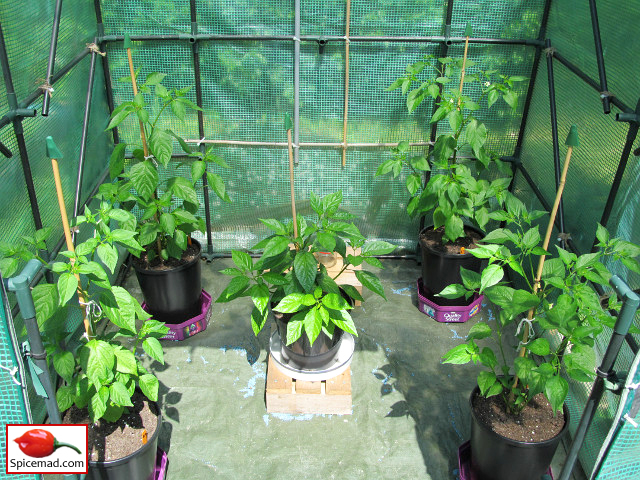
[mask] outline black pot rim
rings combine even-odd
[[[466,252],[463,254],[453,254],[447,253],[434,249],[427,245],[424,245],[419,241],[420,246],[425,248],[431,253],[442,258],[453,259],[468,258],[473,256],[470,252]],[[479,234],[484,238],[484,234],[478,229],[472,226],[466,225],[465,224],[465,228],[471,229]],[[433,226],[429,226],[422,229],[419,234],[418,239],[420,239],[420,235],[428,230],[433,229]]]
[[[201,251],[202,253],[202,247],[199,241],[192,238],[192,242],[198,246],[199,251],[194,259],[182,265],[175,267],[169,268],[162,270],[147,269],[140,267],[134,262],[131,263],[136,271],[145,275],[165,275],[169,272],[177,272],[188,268],[199,261],[200,261]]]
[[[469,404],[472,416],[476,424],[485,430],[498,437],[506,443],[514,447],[521,448],[530,448],[533,446],[540,446],[554,443],[560,437],[564,436],[568,431],[570,424],[570,414],[566,402],[563,405],[563,413],[565,424],[559,433],[552,437],[546,440],[538,442],[527,442],[515,440],[504,436],[496,432],[486,425],[476,417],[473,406],[473,397],[480,392],[479,388],[477,385],[471,393],[469,400]]]
[[[106,461],[89,461],[89,466],[107,468],[114,467],[128,462],[133,458],[142,454],[154,445],[157,447],[156,441],[161,429],[162,423],[162,416],[160,408],[157,402],[148,401],[155,406],[157,410],[157,426],[155,431],[151,438],[140,448],[127,456],[117,459]]]

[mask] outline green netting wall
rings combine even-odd
[[[571,124],[578,124],[581,146],[574,150],[563,197],[565,213],[565,228],[581,252],[588,252],[593,244],[597,224],[601,218],[624,146],[630,124],[615,121],[615,114],[621,111],[614,106],[610,115],[604,115],[599,92],[577,77],[558,61],[553,61],[559,137],[563,143]],[[632,109],[636,108],[639,92],[637,80],[640,70],[638,63],[629,61],[629,53],[640,48],[638,40],[630,33],[640,21],[640,4],[633,2],[598,1],[597,6],[609,91]],[[546,58],[542,58],[537,76],[531,108],[528,114],[521,159],[528,172],[549,203],[554,199],[555,183]],[[591,19],[588,2],[552,2],[547,33],[553,47],[567,59],[597,81],[598,73]],[[638,158],[631,155],[608,224],[611,234],[636,242],[640,241],[640,198],[637,192],[640,172]],[[617,396],[607,392],[604,396],[580,454],[581,463],[586,473],[591,471],[614,418],[619,400]],[[570,411],[574,419],[572,434],[590,391],[583,384],[572,383],[569,402]],[[620,265],[609,265],[612,271],[621,275],[633,289],[640,287],[640,279]],[[628,370],[635,356],[625,344],[616,363],[616,370]],[[515,190],[541,208],[522,176],[517,175]],[[623,479],[628,471],[622,464],[607,464],[608,478]],[[618,438],[616,445],[618,452],[633,447],[632,436]],[[598,342],[601,353],[606,349],[609,334],[604,334]],[[565,157],[566,147],[561,146],[561,160]]]
[[[134,42],[133,57],[142,78],[154,70],[167,73],[166,86],[184,88],[196,84],[192,44],[174,36],[192,34],[191,10],[196,11],[197,33],[208,35],[275,36],[265,40],[221,38],[198,41],[205,139],[238,142],[287,142],[282,118],[295,110],[295,2],[291,0],[260,2],[248,0],[96,0],[64,0],[54,73],[84,54],[71,70],[55,82],[49,117],[26,118],[23,122],[26,149],[43,225],[55,227],[51,248],[62,234],[50,165],[44,150],[44,138],[51,134],[65,157],[60,162],[67,209],[70,214],[74,201],[90,63],[85,47],[99,34],[95,5],[100,6],[109,70],[104,72],[102,57],[97,57],[81,195],[83,202],[104,173],[113,144],[111,133],[104,131],[109,118],[108,96],[109,81],[115,104],[132,99],[131,85],[117,80],[130,74],[120,36],[172,36]],[[369,37],[461,36],[468,21],[473,25],[475,37],[494,39],[536,39],[543,27],[545,6],[550,4],[545,36],[556,50],[597,82],[598,72],[588,2],[575,0],[355,0],[351,1],[350,36]],[[559,136],[562,143],[571,124],[578,124],[582,146],[575,150],[564,195],[565,228],[580,251],[589,251],[623,150],[629,124],[614,121],[618,108],[604,116],[599,93],[554,59]],[[389,240],[401,246],[400,254],[413,251],[419,222],[406,217],[405,207],[408,197],[402,181],[373,177],[376,167],[390,156],[389,147],[349,146],[343,168],[341,148],[301,146],[294,174],[298,213],[311,214],[308,199],[311,191],[321,195],[341,189],[345,197],[344,206],[358,217],[357,224],[368,238]],[[381,41],[366,38],[350,42],[347,143],[429,142],[432,102],[426,101],[410,115],[400,91],[386,92],[386,87],[405,72],[405,67],[425,54],[462,56],[461,43]],[[502,156],[517,156],[549,204],[554,199],[555,187],[546,59],[544,55],[534,73],[535,45],[471,43],[468,56],[482,69],[497,68],[509,75],[537,76],[535,84],[521,83],[521,102],[515,115],[500,106],[481,116],[490,130],[489,146]],[[287,149],[281,146],[226,145],[214,147],[232,168],[221,172],[233,203],[227,205],[210,193],[212,245],[216,253],[228,253],[231,248],[248,248],[268,233],[258,218],[286,218],[290,215]],[[321,55],[315,36],[345,36],[346,0],[301,1],[299,78],[299,142],[342,143],[345,90],[345,41],[340,38],[331,39]],[[43,97],[34,95],[44,82],[56,1],[0,2],[0,19],[17,99],[36,98],[28,107],[40,109]],[[640,22],[640,3],[597,0],[609,91],[634,110],[639,92],[640,65],[633,55],[640,50],[636,27]],[[15,155],[10,159],[0,158],[0,241],[12,241],[35,230],[16,134],[10,124],[0,129],[0,139]],[[622,180],[609,222],[611,233],[640,243],[640,162],[632,155]],[[615,396],[605,398],[580,459],[588,472],[593,465],[616,408]],[[190,113],[183,124],[167,120],[161,124],[194,141],[199,138],[198,116]],[[529,206],[542,207],[522,173],[515,175],[514,190]],[[571,411],[576,422],[588,391],[577,387],[571,391]],[[121,139],[136,143],[139,125],[132,119],[117,129]],[[8,112],[6,79],[0,82],[0,114]],[[189,174],[189,168],[175,162],[162,175]],[[631,362],[631,351],[625,348],[616,367],[622,369]],[[640,287],[640,280],[621,271],[633,289]],[[528,88],[533,93],[530,109],[523,110]],[[452,5],[450,29],[446,29],[447,5]],[[197,101],[194,87],[187,98]],[[526,113],[526,130],[521,130]]]

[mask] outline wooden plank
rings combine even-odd
[[[346,371],[336,377],[326,380],[326,385],[325,389],[326,395],[347,395],[351,396],[351,371],[349,367]]]
[[[315,394],[320,395],[322,392],[322,382],[318,381],[310,381],[294,380],[295,385],[294,386],[294,391],[298,394]]]
[[[279,393],[292,393],[293,389],[292,379],[283,373],[275,366],[274,361],[271,355],[269,355],[268,366],[268,372],[266,388],[268,392]]]
[[[307,414],[352,414],[351,377],[350,369],[331,379],[315,382],[302,381],[293,379],[285,375],[276,367],[275,362],[269,354],[265,397],[267,412],[272,413]]]

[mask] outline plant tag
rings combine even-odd
[[[142,443],[145,444],[147,443],[148,439],[148,435],[146,429],[142,431]]]

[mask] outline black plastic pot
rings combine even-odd
[[[342,339],[343,331],[336,326],[332,338],[321,331],[315,341],[311,343],[305,331],[299,339],[289,345],[286,345],[287,327],[289,321],[293,314],[284,314],[277,312],[273,312],[282,344],[282,351],[287,356],[300,368],[309,370],[320,369],[330,364],[337,354],[339,350]]]
[[[477,386],[471,394],[469,402],[471,407],[472,418],[471,433],[471,463],[478,480],[539,480],[548,470],[556,450],[564,435],[568,432],[570,419],[568,408],[564,405],[563,409],[565,424],[563,428],[554,438],[541,442],[524,442],[512,440],[496,433],[476,418],[473,406],[473,398],[480,392]]]
[[[152,436],[140,449],[129,455],[120,459],[109,461],[89,461],[89,468],[86,480],[155,480],[155,472],[157,448],[159,434],[162,424],[162,418],[159,407],[155,405],[158,415],[158,421],[156,429]]]
[[[134,264],[135,270],[146,305],[146,310],[157,320],[173,324],[181,323],[200,314],[200,298],[202,289],[201,282],[201,266],[200,257],[201,247],[199,242],[192,240],[193,244],[197,246],[198,252],[194,259],[187,263],[178,267],[166,270],[153,270],[143,269]]]
[[[460,267],[480,273],[483,266],[483,261],[475,257],[470,253],[460,254],[451,254],[434,249],[421,240],[419,241],[422,261],[422,279],[424,290],[424,295],[438,305],[447,306],[459,306],[468,305],[474,299],[465,300],[463,296],[455,299],[448,299],[441,297],[435,297],[434,295],[441,292],[447,286],[453,284],[461,284]],[[471,227],[464,227],[476,232],[480,235],[483,234],[479,231]],[[421,231],[421,234],[427,230],[433,229],[429,227]]]

